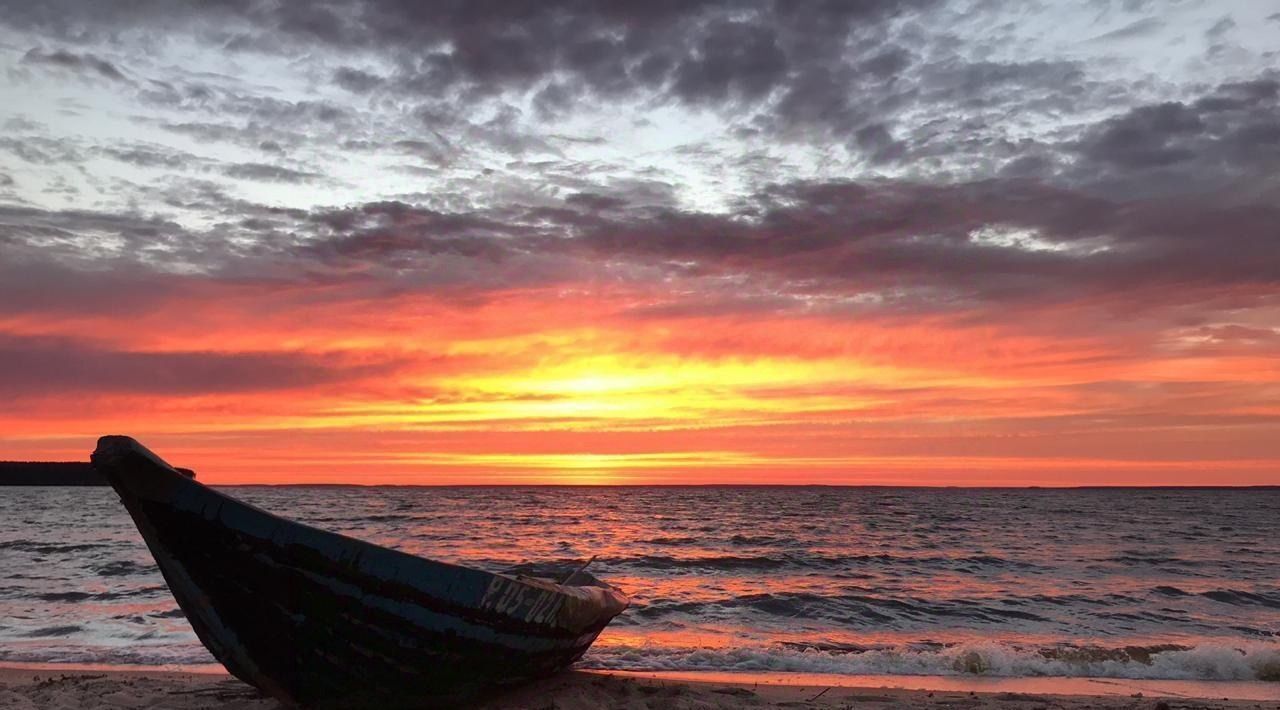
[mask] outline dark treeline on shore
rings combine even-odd
[[[48,485],[71,486],[95,486],[106,485],[105,479],[96,471],[91,463],[85,462],[12,462],[0,461],[0,486],[37,486]]]

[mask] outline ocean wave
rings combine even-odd
[[[894,554],[827,555],[811,553],[790,552],[770,555],[714,555],[680,556],[651,554],[603,559],[601,563],[613,566],[682,573],[696,571],[724,572],[766,570],[789,568],[847,571],[862,568],[887,568],[895,570],[910,568],[949,570],[974,573],[1005,569],[1020,571],[1036,570],[1038,566],[1034,563],[988,555],[951,556],[937,555],[918,556]],[[675,546],[683,544],[683,538],[666,543]],[[761,544],[765,543],[738,543],[734,545]],[[757,540],[765,538],[742,538]]]
[[[68,544],[26,540],[0,541],[0,548],[41,555],[58,554],[74,554],[113,546],[107,543],[78,543]]]
[[[1216,589],[1199,592],[1190,592],[1175,586],[1167,585],[1162,585],[1151,589],[1153,593],[1163,596],[1175,598],[1196,596],[1217,602],[1237,606],[1250,606],[1254,605],[1280,609],[1280,595],[1270,594],[1254,591],[1231,589]]]
[[[199,643],[157,643],[150,639],[132,639],[127,647],[119,645],[101,646],[80,644],[46,645],[0,646],[0,662],[13,663],[54,663],[121,666],[216,665],[216,660]]]
[[[776,544],[785,540],[777,536],[767,535],[749,535],[735,534],[729,540],[730,544],[740,546],[767,546]]]
[[[82,625],[62,625],[35,629],[19,634],[22,636],[32,638],[41,638],[67,636],[82,631]]]
[[[665,546],[683,546],[700,545],[704,541],[699,538],[684,536],[662,536],[639,541],[642,544]]]
[[[99,576],[106,577],[129,576],[147,576],[157,573],[153,564],[142,564],[129,560],[114,560],[90,567]]]
[[[1200,596],[1222,603],[1234,605],[1259,605],[1271,608],[1280,609],[1280,598],[1247,591],[1230,589],[1219,589],[1200,593]]]
[[[964,643],[952,645],[920,644],[905,646],[871,646],[786,644],[765,648],[718,649],[647,646],[612,646],[595,649],[583,660],[586,668],[641,671],[761,671],[861,675],[969,675],[1003,677],[1041,676],[1179,680],[1243,680],[1280,682],[1280,645],[1260,644],[1237,647],[1221,645],[1180,646],[1171,644],[1114,648],[1067,646],[1043,648],[1024,648],[996,643]]]
[[[32,598],[46,602],[57,602],[76,603],[90,601],[112,601],[126,599],[146,599],[169,593],[168,586],[150,586],[141,588],[116,591],[88,592],[76,590],[56,592],[46,592],[34,594]]]
[[[766,570],[775,569],[794,563],[786,558],[759,556],[713,556],[681,558],[659,555],[645,555],[636,557],[610,561],[620,565],[627,565],[660,570],[696,570],[700,569],[726,571],[733,570]]]
[[[995,677],[1093,677],[1152,680],[1235,681],[1280,682],[1280,644],[1257,644],[1242,646],[1207,644],[1192,646],[1161,644],[1146,646],[1105,647],[1064,645],[1039,648],[980,642],[948,644],[926,641],[908,644],[781,643],[769,647],[725,648],[668,647],[652,644],[637,646],[596,646],[578,663],[582,668],[637,671],[696,671],[808,673],[843,675],[905,675]],[[145,634],[126,647],[77,644],[0,647],[0,661],[127,665],[205,664],[214,661],[199,644],[166,642]]]
[[[785,619],[823,619],[844,625],[887,624],[897,621],[918,621],[926,619],[968,620],[979,623],[1000,624],[1016,621],[1048,623],[1051,619],[1043,615],[1012,607],[1033,606],[1039,598],[955,599],[894,598],[855,593],[827,595],[804,592],[778,592],[750,594],[704,601],[655,599],[643,604],[636,604],[634,613],[650,619],[673,614],[680,614],[706,618],[715,618],[726,613],[736,617],[741,611],[756,612],[761,616]]]

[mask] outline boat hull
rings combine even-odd
[[[208,488],[172,468],[127,437],[103,437],[93,461],[123,499],[175,597],[201,641],[232,674],[290,705],[309,707],[452,707],[561,670],[582,656],[610,620],[626,607],[626,598],[608,586],[564,586],[431,561],[286,520]]]

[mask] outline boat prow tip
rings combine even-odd
[[[141,446],[137,440],[129,436],[113,434],[101,436],[97,439],[96,446],[92,456],[98,458],[109,456],[120,456],[135,450]]]
[[[191,479],[195,479],[195,473],[190,469],[174,467],[168,463],[134,438],[126,435],[106,435],[99,437],[95,451],[91,454],[91,460],[96,467],[105,473],[107,469],[118,468],[130,459],[139,460],[156,468],[176,473]]]

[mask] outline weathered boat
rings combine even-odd
[[[608,623],[629,604],[624,594],[579,570],[562,583],[536,578],[487,572],[425,559],[284,519],[200,484],[189,470],[173,468],[131,437],[102,436],[91,459],[123,500],[173,593],[200,640],[233,675],[289,705],[320,708],[355,707],[402,708],[457,706],[560,671],[582,656]]]

